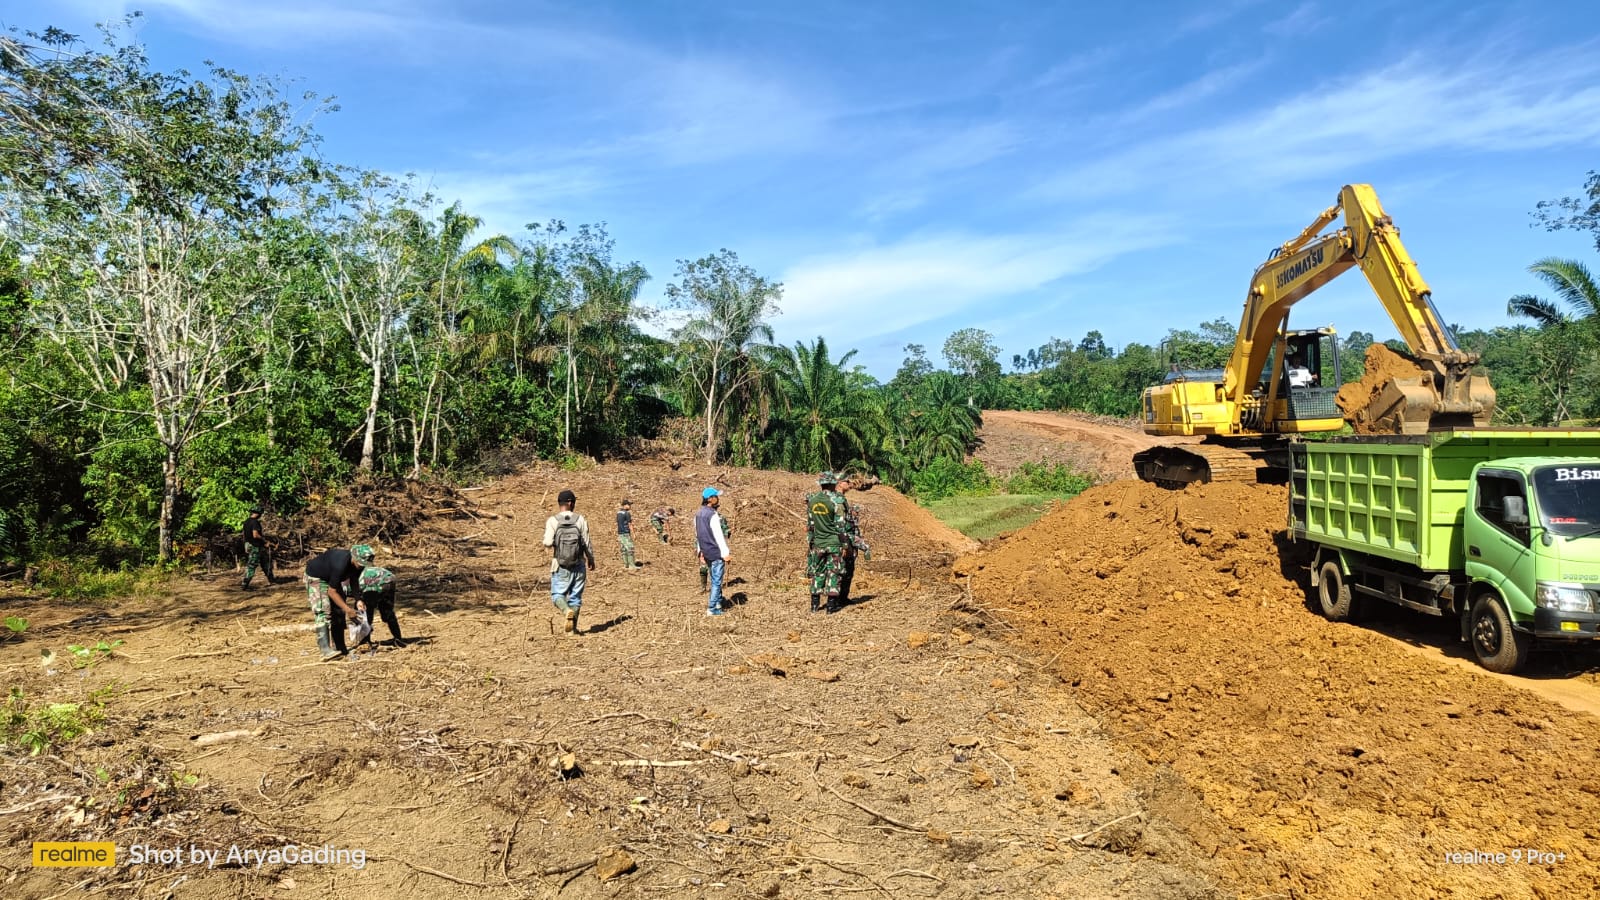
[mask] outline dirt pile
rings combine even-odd
[[[1380,343],[1372,343],[1365,353],[1365,375],[1358,381],[1342,386],[1336,397],[1336,403],[1347,420],[1352,422],[1358,433],[1371,433],[1371,429],[1365,426],[1366,419],[1360,415],[1390,381],[1398,379],[1415,379],[1429,375],[1415,360]]]
[[[274,544],[277,559],[299,560],[328,547],[367,541],[387,548],[452,555],[471,552],[463,543],[451,540],[440,527],[443,522],[479,518],[469,497],[449,485],[390,477],[368,477],[344,488],[335,496],[291,517],[266,516],[263,524]]]
[[[1292,897],[1589,896],[1600,855],[1600,775],[1594,766],[1600,721],[1562,713],[1481,674],[1438,666],[1356,626],[1330,624],[1307,610],[1293,551],[1282,533],[1286,497],[1282,487],[1213,484],[1172,493],[1136,481],[1097,487],[1009,539],[956,562],[978,600],[998,607],[1053,663],[1059,677],[1137,753],[1198,791],[1223,826],[1195,819],[1189,836],[1214,853],[1240,883]],[[1506,853],[1504,864],[1464,863],[1450,853]],[[1530,864],[1529,850],[1551,854]]]

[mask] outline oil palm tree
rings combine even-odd
[[[1591,327],[1600,322],[1600,286],[1582,263],[1574,260],[1547,257],[1534,263],[1527,270],[1549,286],[1560,303],[1527,294],[1514,296],[1508,302],[1508,314],[1532,319],[1542,327],[1558,326],[1580,322],[1588,323]]]
[[[863,398],[871,389],[870,380],[859,367],[846,368],[857,351],[851,350],[835,361],[830,359],[825,339],[819,336],[810,347],[798,342],[791,348],[784,348],[773,354],[774,372],[778,390],[778,408],[770,432],[771,447],[779,465],[796,470],[832,468],[837,464],[862,458],[873,435]]]

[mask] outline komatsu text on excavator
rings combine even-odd
[[[1160,436],[1203,436],[1203,442],[1157,446],[1134,456],[1140,478],[1171,486],[1214,480],[1270,480],[1275,471],[1287,472],[1289,438],[1296,434],[1341,430],[1346,420],[1368,433],[1418,434],[1433,430],[1488,425],[1496,398],[1486,376],[1473,372],[1479,355],[1461,350],[1433,305],[1430,291],[1369,184],[1344,185],[1337,201],[1295,238],[1275,249],[1253,275],[1232,352],[1223,370],[1184,371],[1176,366],[1161,384],[1146,389],[1141,397],[1145,432]],[[1358,265],[1411,351],[1418,375],[1390,379],[1362,409],[1341,411],[1334,402],[1340,384],[1337,340],[1331,329],[1291,331],[1287,327],[1289,308],[1345,271]],[[1343,215],[1344,226],[1324,232]]]

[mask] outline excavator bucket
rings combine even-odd
[[[1338,404],[1357,434],[1418,434],[1434,431],[1489,426],[1496,403],[1496,395],[1486,376],[1471,371],[1478,360],[1477,354],[1458,352],[1436,359],[1400,353],[1380,344],[1373,344],[1367,355],[1367,375],[1359,382],[1344,386],[1338,397]]]

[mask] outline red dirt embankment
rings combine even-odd
[[[1600,857],[1600,720],[1568,712],[1491,678],[1412,654],[1370,630],[1327,622],[1307,609],[1297,570],[1280,562],[1286,501],[1284,488],[1215,484],[1172,492],[1130,480],[1092,489],[1027,529],[956,562],[978,600],[999,608],[1039,648],[1055,654],[1054,669],[1126,744],[1160,769],[1169,767],[1218,814],[1189,822],[1190,835],[1242,883],[1274,896],[1329,898],[1483,896],[1511,898],[1593,896]],[[1450,854],[1505,853],[1503,864]]]

